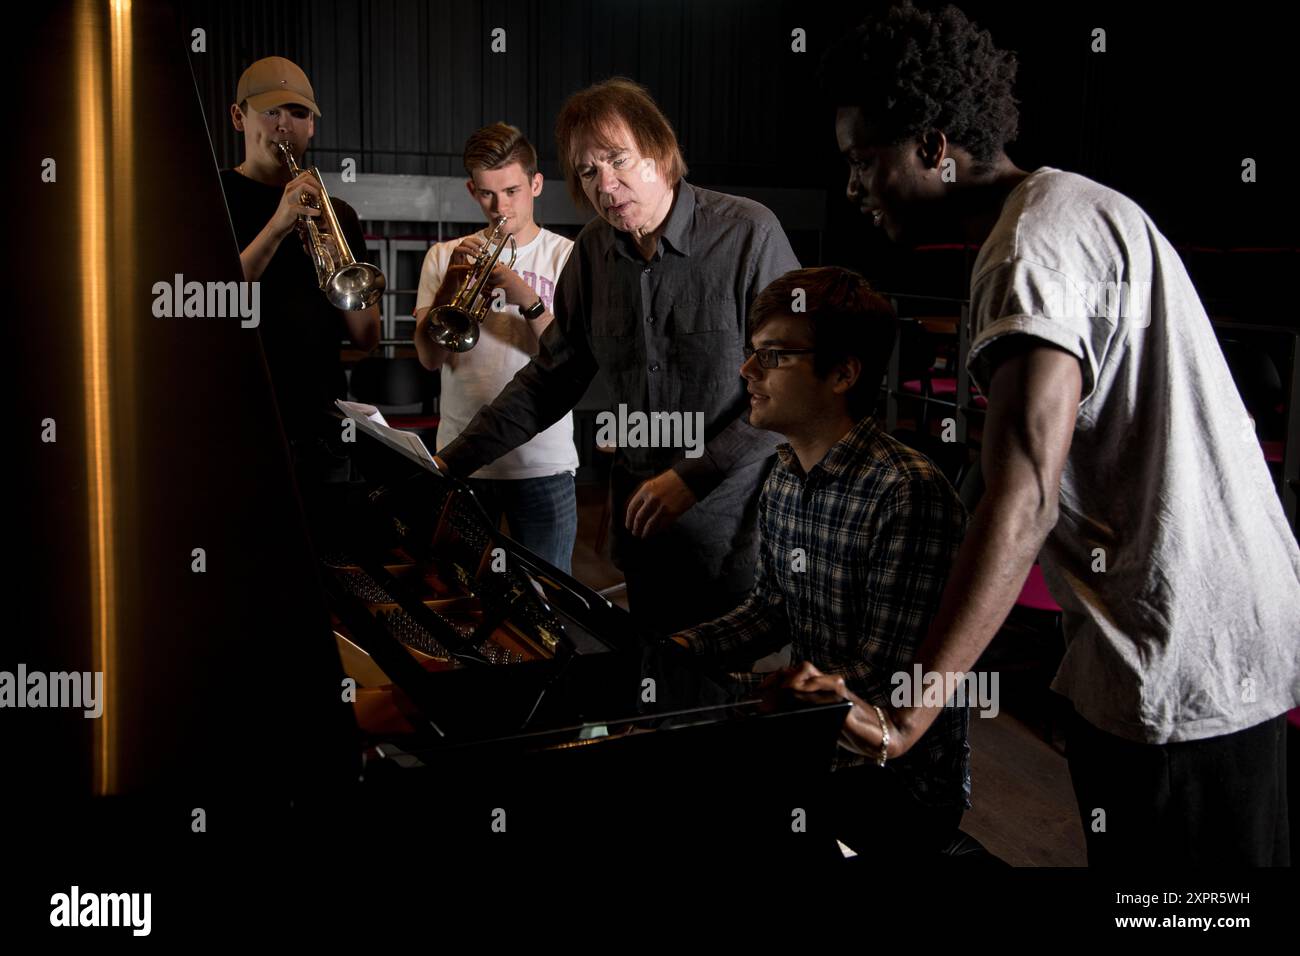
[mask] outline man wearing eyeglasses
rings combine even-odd
[[[759,499],[759,578],[744,603],[722,617],[679,633],[673,639],[707,662],[726,668],[742,667],[790,643],[795,664],[810,663],[821,672],[841,678],[872,717],[889,702],[895,674],[906,670],[932,619],[964,531],[965,511],[951,485],[928,459],[884,433],[871,414],[897,332],[892,308],[858,274],[834,266],[793,271],[772,282],[755,300],[749,316],[750,346],[741,369],[750,397],[750,424],[786,436]],[[840,750],[830,790],[837,838],[860,853],[886,845],[937,853],[951,838],[969,801],[968,709],[950,705],[908,756],[881,767],[864,759],[861,751]]]

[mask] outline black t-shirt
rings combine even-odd
[[[285,431],[291,440],[319,435],[331,423],[327,415],[336,398],[346,398],[346,382],[340,359],[340,342],[349,336],[343,315],[329,303],[318,285],[315,269],[295,230],[285,237],[260,278],[260,320],[259,329]],[[272,218],[283,194],[283,186],[267,186],[232,170],[222,170],[221,180],[239,249],[244,250]],[[333,195],[330,199],[354,258],[368,262],[364,237],[355,210]]]

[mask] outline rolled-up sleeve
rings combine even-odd
[[[1087,400],[1095,387],[1100,369],[1119,326],[1099,313],[1096,303],[1090,302],[1084,288],[1070,276],[1030,260],[1015,258],[998,264],[982,272],[972,284],[971,312],[972,342],[967,362],[973,380],[987,395],[995,369],[990,359],[992,343],[1016,335],[1027,335],[1063,349],[1080,360],[1083,378],[1081,401]]]

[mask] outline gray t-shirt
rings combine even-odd
[[[1082,716],[1104,731],[1146,744],[1191,740],[1232,733],[1275,717],[1300,703],[1300,551],[1287,524],[1254,432],[1203,307],[1176,251],[1135,202],[1084,177],[1044,167],[1013,190],[975,263],[971,288],[971,375],[986,392],[992,371],[987,346],[1003,335],[1027,334],[1060,347],[1080,359],[1084,381],[1075,430],[1061,481],[1059,519],[1040,556],[1045,578],[1063,612],[1067,651],[1052,688],[1069,698]]]

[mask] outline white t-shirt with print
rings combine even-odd
[[[449,354],[441,372],[440,422],[436,443],[439,451],[455,439],[483,406],[489,404],[538,350],[533,332],[517,306],[507,305],[504,311],[486,313],[477,345],[467,353]],[[532,439],[488,465],[479,469],[472,477],[484,479],[524,479],[576,472],[579,460],[573,440],[573,424],[571,412]],[[556,283],[572,248],[573,241],[543,228],[531,242],[519,247],[514,269],[551,310]],[[460,238],[433,245],[426,254],[418,287],[416,308],[431,306]],[[508,247],[501,259],[509,260]]]

